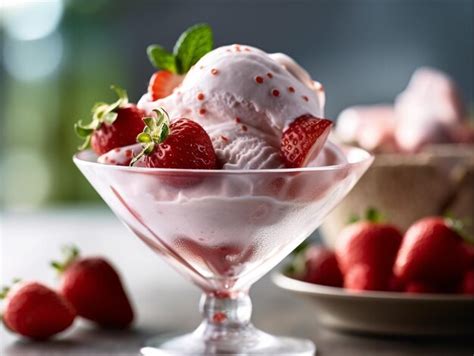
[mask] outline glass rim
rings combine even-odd
[[[354,162],[348,162],[334,165],[293,168],[261,169],[193,169],[171,168],[159,168],[137,167],[105,164],[80,158],[80,155],[93,152],[90,149],[78,152],[73,155],[72,160],[77,165],[81,165],[99,167],[110,170],[115,170],[138,173],[162,173],[191,174],[234,175],[271,174],[316,172],[327,171],[334,171],[341,170],[360,165],[374,160],[373,154],[359,147],[347,145],[337,145],[345,150],[357,150],[362,158]]]

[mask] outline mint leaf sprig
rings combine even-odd
[[[168,51],[160,45],[150,45],[147,49],[147,53],[150,61],[154,67],[172,72],[176,74],[185,74],[199,59],[212,50],[213,46],[213,35],[211,27],[207,24],[198,24],[189,28],[181,34],[175,45],[172,53]]]
[[[144,131],[137,136],[137,142],[142,144],[142,151],[138,155],[134,157],[130,163],[130,166],[132,166],[145,155],[150,155],[154,151],[155,145],[159,144],[164,141],[165,141],[169,134],[170,130],[169,131],[170,122],[168,113],[161,107],[153,110],[156,116],[152,116],[143,118],[145,125]]]
[[[79,150],[87,149],[90,145],[91,138],[94,131],[100,128],[103,123],[112,124],[116,120],[118,115],[116,111],[118,108],[128,104],[128,98],[126,90],[116,85],[111,85],[111,89],[115,91],[118,97],[117,101],[111,104],[108,104],[104,102],[99,102],[94,105],[92,109],[92,121],[88,124],[83,124],[82,119],[75,123],[74,128],[76,133],[80,138],[84,139],[84,143],[79,148]]]

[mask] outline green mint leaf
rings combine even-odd
[[[179,74],[184,74],[204,55],[212,50],[213,44],[213,36],[211,27],[206,24],[197,24],[186,30],[179,38],[174,48],[174,54],[176,59],[177,69]]]
[[[169,71],[173,73],[177,73],[177,69],[175,56],[164,48],[158,45],[150,45],[147,49],[147,54],[149,59],[153,66],[159,69],[165,70]]]

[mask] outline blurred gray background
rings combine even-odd
[[[70,161],[79,142],[72,130],[73,123],[81,118],[87,119],[94,101],[114,99],[108,85],[115,83],[126,87],[132,100],[137,100],[146,90],[147,82],[153,71],[144,52],[148,44],[159,43],[170,49],[181,32],[196,22],[208,22],[214,29],[216,46],[232,43],[244,43],[259,47],[269,52],[284,52],[293,57],[326,87],[327,99],[326,115],[333,119],[344,108],[350,105],[392,101],[405,86],[416,67],[427,65],[442,69],[457,81],[469,103],[473,104],[473,0],[371,0],[350,1],[268,0],[218,0],[142,1],[110,0],[83,1],[65,0],[34,1],[2,0],[0,4],[1,18],[0,109],[1,119],[1,203],[5,210],[30,210],[52,205],[85,202],[99,202],[98,198]]]

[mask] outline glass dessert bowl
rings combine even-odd
[[[168,338],[158,337],[150,341],[142,350],[143,355],[230,354],[313,354],[316,348],[311,341],[284,337],[274,337],[256,329],[250,322],[251,302],[248,293],[250,286],[276,265],[316,229],[325,217],[347,194],[374,160],[368,152],[357,148],[346,147],[341,149],[346,162],[328,165],[289,169],[231,170],[205,170],[148,168],[97,164],[97,156],[89,150],[74,155],[74,162],[90,183],[121,221],[145,243],[203,291],[200,308],[204,319],[200,326],[190,334]],[[336,147],[328,143],[323,150],[328,157]]]

